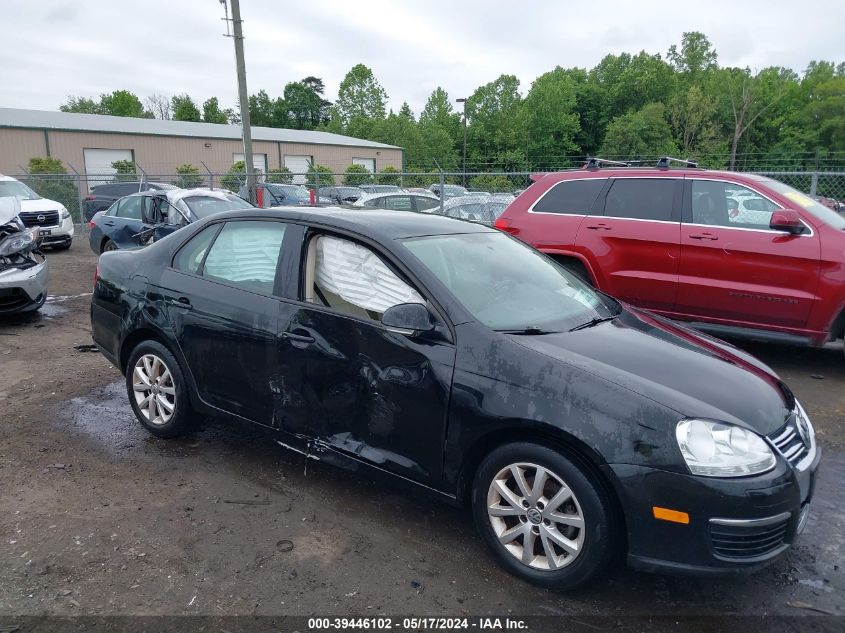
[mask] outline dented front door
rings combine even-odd
[[[272,386],[276,401],[276,421],[281,430],[309,440],[309,450],[315,458],[334,450],[420,482],[436,482],[440,478],[450,390],[456,349],[450,343],[430,341],[389,331],[379,323],[353,317],[319,306],[288,303],[282,307],[279,371]]]

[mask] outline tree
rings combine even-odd
[[[683,33],[680,51],[675,45],[670,46],[667,56],[675,71],[686,76],[691,81],[697,80],[703,72],[714,70],[717,66],[717,53],[705,34],[697,31]]]
[[[59,107],[60,111],[65,112],[96,114],[103,114],[99,103],[90,98],[69,96],[66,102]]]
[[[267,182],[271,183],[286,184],[291,184],[293,176],[290,170],[287,167],[283,166],[282,167],[269,169],[267,177]]]
[[[471,189],[490,192],[509,192],[514,190],[513,184],[508,177],[500,175],[481,174],[470,179],[468,184]]]
[[[307,77],[299,82],[291,82],[286,85],[283,92],[283,100],[286,112],[286,117],[289,126],[295,129],[314,129],[328,119],[328,107],[332,104],[321,97],[324,89],[322,80],[315,77]]]
[[[148,112],[152,114],[155,119],[167,120],[171,119],[171,103],[169,98],[163,95],[157,94],[152,94],[144,99],[144,103]]]
[[[693,85],[689,89],[674,96],[669,106],[668,117],[683,155],[691,157],[700,151],[706,151],[712,148],[712,144],[716,141],[718,132],[715,122],[715,117],[717,109],[715,100],[704,94],[699,86]]]
[[[676,154],[677,150],[672,137],[672,131],[664,116],[664,105],[656,103],[645,106],[638,111],[622,115],[609,123],[600,154],[609,158],[613,157],[637,159]]]
[[[575,139],[580,129],[578,114],[574,112],[576,103],[576,83],[562,68],[558,67],[553,71],[543,74],[534,81],[524,103],[526,119],[528,157],[536,169],[553,169],[559,165],[561,156],[579,151]]]
[[[198,122],[202,120],[199,109],[196,104],[188,94],[173,96],[171,100],[172,119],[178,121],[187,121]]]
[[[255,95],[249,96],[249,106],[250,122],[252,126],[272,127],[273,119],[273,102],[269,97],[265,90],[261,90]]]
[[[64,205],[76,221],[80,221],[79,206],[79,196],[78,183],[73,176],[66,176],[67,172],[61,160],[50,157],[35,157],[29,159],[27,171],[29,175],[25,183],[44,198],[57,201]]]
[[[334,185],[334,179],[332,174],[332,170],[328,167],[323,165],[315,165],[311,164],[306,174],[306,180],[305,184],[313,186],[316,185],[317,173],[319,173],[319,182],[320,186],[325,186]]]
[[[109,94],[100,95],[100,108],[104,114],[115,116],[142,118],[152,118],[152,114],[145,112],[143,105],[140,100],[134,93],[124,90],[117,90]]]
[[[196,167],[190,164],[184,164],[177,166],[175,170],[178,177],[174,183],[176,186],[187,189],[199,187],[204,183],[204,179],[200,174],[200,170]]]
[[[740,140],[760,116],[773,106],[782,97],[784,92],[780,74],[781,69],[768,69],[752,75],[749,69],[739,69],[733,68],[724,73],[724,83],[729,97],[733,122],[733,128],[731,136],[730,155],[728,169],[735,169],[737,150]]]
[[[524,166],[525,128],[525,120],[521,97],[519,93],[519,80],[514,75],[502,75],[495,80],[478,88],[467,100],[466,109],[469,123],[468,136],[468,152],[476,164],[507,169],[518,168]]]
[[[202,120],[208,123],[225,124],[229,122],[229,113],[225,110],[221,110],[219,106],[219,102],[217,97],[211,97],[204,102],[202,108]]]
[[[111,163],[112,168],[116,170],[115,179],[117,181],[133,181],[138,179],[135,162],[131,160],[119,160]]]
[[[355,119],[384,119],[386,110],[387,94],[375,77],[371,69],[364,65],[359,63],[351,69],[340,83],[337,100],[335,104],[334,110],[343,125],[347,126]]]
[[[373,175],[364,165],[353,164],[348,166],[345,172],[343,180],[343,184],[350,186],[359,186],[359,185],[373,182]]]

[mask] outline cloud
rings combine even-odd
[[[845,60],[845,50],[840,27],[845,19],[845,4],[807,0],[800,6],[801,29],[796,29],[796,8],[794,3],[714,0],[692,12],[689,4],[616,2],[581,3],[541,0],[519,3],[489,0],[403,2],[376,0],[281,3],[270,0],[242,0],[249,90],[252,94],[263,88],[273,97],[281,94],[284,84],[311,74],[325,79],[328,99],[334,99],[342,77],[357,62],[368,64],[387,91],[394,111],[406,100],[418,114],[433,88],[443,86],[452,97],[465,96],[504,72],[519,76],[524,94],[536,77],[558,65],[592,67],[608,53],[645,51],[664,54],[684,31],[699,30],[707,34],[718,51],[721,64],[759,68],[781,64],[801,72],[812,59]],[[148,0],[138,3],[90,0],[86,2],[7,0],[4,4],[4,44],[0,51],[0,106],[55,109],[70,95],[94,96],[116,89],[130,89],[141,97],[154,93],[170,95],[188,92],[199,102],[215,94],[226,107],[237,102],[232,41],[224,37],[223,9],[217,0]]]

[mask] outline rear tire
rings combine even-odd
[[[118,247],[115,242],[108,238],[106,238],[103,243],[101,250],[101,254],[105,252],[110,251],[118,250]]]
[[[604,486],[596,480],[596,476],[579,465],[578,461],[561,452],[534,443],[514,443],[498,447],[484,459],[476,472],[471,492],[472,509],[477,529],[499,563],[509,572],[533,584],[552,589],[571,590],[592,578],[609,562],[613,552],[612,505]]]
[[[126,384],[129,400],[136,417],[146,430],[157,437],[172,438],[182,434],[188,429],[192,413],[187,386],[182,370],[177,360],[167,348],[157,341],[149,340],[141,343],[133,349],[125,370]]]

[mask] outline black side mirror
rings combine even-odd
[[[382,324],[387,328],[409,334],[420,332],[427,332],[433,330],[435,326],[430,313],[424,304],[416,303],[404,303],[392,306],[383,313],[382,320]]]

